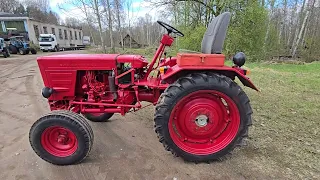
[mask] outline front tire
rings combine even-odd
[[[31,53],[32,54],[37,54],[37,51],[33,48],[30,49]]]
[[[237,145],[241,144],[243,138],[248,137],[248,128],[252,123],[251,117],[252,111],[251,107],[249,103],[249,99],[242,89],[236,83],[226,76],[210,73],[206,74],[202,73],[196,73],[179,79],[174,83],[170,85],[160,97],[156,108],[154,121],[155,123],[155,132],[157,133],[159,140],[164,146],[166,150],[170,151],[176,156],[181,156],[185,161],[200,162],[208,162],[219,159],[232,151]]]
[[[95,122],[105,122],[109,121],[109,120],[113,115],[113,113],[84,113],[86,114],[82,114],[89,120]]]
[[[25,55],[26,54],[26,50],[21,48],[19,50],[20,55]]]
[[[92,146],[94,137],[93,136],[92,130],[86,121],[85,118],[70,111],[53,111],[36,121],[31,128],[29,134],[29,140],[32,147],[36,154],[41,158],[50,163],[58,165],[67,165],[79,163],[86,158],[90,151]]]

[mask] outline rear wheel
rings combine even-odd
[[[6,58],[10,56],[8,50],[4,47],[2,51],[2,53],[5,59]]]
[[[12,45],[9,45],[9,52],[12,54],[17,54],[18,51],[16,47]]]
[[[113,115],[113,113],[84,113],[86,114],[82,114],[89,120],[95,122],[105,122],[109,120]]]
[[[47,161],[53,164],[62,165],[66,165],[78,163],[82,161],[89,153],[91,149],[93,142],[93,135],[92,131],[90,127],[84,118],[77,114],[69,111],[54,111],[44,116],[34,123],[30,130],[29,135],[29,140],[32,147],[38,156]]]
[[[179,156],[188,161],[199,162],[207,162],[219,159],[233,150],[237,144],[241,144],[243,138],[248,135],[248,126],[251,125],[251,116],[252,112],[247,95],[243,91],[234,81],[224,76],[211,73],[209,74],[202,74],[198,73],[183,77],[168,87],[160,97],[156,107],[155,118],[155,130],[158,135],[159,140],[164,146],[166,150],[171,151],[174,155]]]
[[[10,58],[10,53],[8,49],[6,47],[5,50],[8,58],[9,56]]]
[[[6,58],[8,57],[7,52],[4,51],[2,52],[5,59]]]
[[[30,50],[32,54],[37,54],[37,51],[33,48],[30,49]]]
[[[21,48],[19,50],[20,55],[25,55],[26,54],[26,50]]]

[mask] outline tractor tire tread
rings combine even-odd
[[[109,119],[115,114],[113,113],[103,113],[102,115],[98,116],[94,116],[89,113],[86,113],[82,114],[85,118],[93,122],[105,122],[109,121]]]
[[[64,165],[77,164],[81,162],[88,156],[92,146],[92,138],[89,131],[88,130],[81,121],[82,120],[77,119],[73,116],[67,113],[61,112],[57,112],[53,111],[43,116],[34,123],[31,128],[29,134],[29,141],[31,145],[32,148],[39,157],[48,162],[52,164],[59,165]],[[50,121],[51,118],[59,119],[62,122],[66,122],[74,127],[76,127],[81,133],[84,139],[84,149],[83,149],[85,154],[79,157],[71,162],[62,161],[58,162],[52,162],[47,156],[42,154],[39,149],[36,148],[33,141],[33,136],[38,126],[39,128],[39,124],[44,123],[47,121]]]
[[[244,92],[239,85],[229,78],[223,75],[215,73],[209,72],[204,73],[195,73],[182,77],[177,80],[166,89],[161,95],[156,106],[156,110],[154,116],[154,129],[160,142],[162,143],[166,150],[170,151],[174,156],[180,156],[186,161],[197,163],[201,162],[205,162],[210,163],[211,161],[222,160],[226,155],[231,153],[237,145],[241,144],[242,140],[248,136],[248,129],[252,122],[251,116],[252,114],[252,109],[249,103],[250,101],[248,97]],[[176,100],[178,94],[180,94],[193,86],[202,85],[205,84],[219,86],[220,89],[230,89],[230,93],[231,92],[239,98],[239,103],[243,108],[244,112],[239,112],[241,117],[241,121],[243,121],[242,126],[240,125],[238,133],[234,141],[227,146],[226,151],[222,150],[212,155],[208,155],[211,157],[204,158],[200,156],[190,154],[176,150],[180,148],[178,148],[171,139],[167,139],[165,138],[171,135],[165,135],[165,133],[168,134],[168,124],[170,116],[171,110]]]
[[[71,111],[65,110],[54,110],[47,114],[59,114],[71,117],[71,118],[75,118],[75,120],[79,122],[79,123],[83,125],[90,134],[91,138],[90,138],[92,142],[91,141],[92,145],[94,141],[94,136],[93,131],[90,125],[87,121],[86,118],[77,113]]]

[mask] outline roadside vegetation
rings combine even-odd
[[[261,91],[260,94],[246,88],[246,91],[250,98],[254,112],[253,116],[254,124],[250,132],[251,136],[249,143],[249,147],[242,152],[251,158],[243,161],[252,161],[249,159],[258,159],[263,162],[266,170],[274,171],[278,173],[285,174],[292,178],[303,179],[315,179],[320,178],[320,132],[319,110],[320,108],[320,76],[318,72],[320,68],[320,63],[316,62],[312,63],[301,64],[267,63],[249,63],[245,65],[253,71],[250,77]],[[276,166],[282,169],[271,169]]]

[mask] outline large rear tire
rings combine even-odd
[[[9,45],[9,52],[12,54],[17,54],[18,51],[16,47],[12,45]]]
[[[86,158],[90,151],[94,140],[92,129],[86,121],[84,117],[70,111],[54,111],[44,116],[34,123],[30,130],[29,135],[29,140],[31,145],[33,149],[39,157],[50,163],[58,165],[67,165],[79,163]]]
[[[232,151],[236,146],[241,144],[243,139],[248,136],[248,128],[252,123],[251,117],[252,111],[249,101],[249,99],[242,89],[236,83],[226,76],[210,73],[196,73],[179,79],[174,83],[170,85],[160,97],[156,108],[154,121],[155,123],[155,132],[157,133],[159,140],[164,146],[166,150],[170,151],[176,156],[181,156],[185,161],[200,162],[208,162],[220,159],[224,156]]]
[[[105,122],[109,121],[109,120],[113,115],[113,113],[84,113],[86,114],[82,114],[89,120],[95,122]]]

